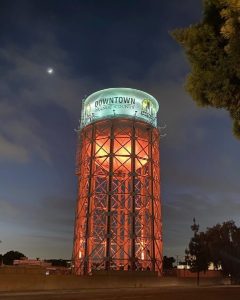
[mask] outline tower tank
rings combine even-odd
[[[159,107],[157,100],[149,94],[139,90],[128,88],[111,88],[95,92],[83,101],[81,116],[81,122],[78,130],[77,159],[76,173],[78,180],[78,188],[75,223],[73,257],[75,274],[88,274],[95,270],[129,270],[156,271],[161,275],[162,267],[162,232],[160,186],[160,160],[159,149],[160,133],[157,127],[157,114]]]

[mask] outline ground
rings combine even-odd
[[[200,300],[230,300],[239,299],[240,291],[240,286],[221,286],[217,287],[174,287],[148,288],[144,288],[100,289],[88,289],[77,291],[58,291],[17,293],[0,293],[0,299],[9,300],[58,300],[83,300],[87,299],[102,300],[139,300]]]

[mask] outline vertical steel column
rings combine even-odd
[[[129,190],[129,176],[125,174],[125,178],[124,201],[124,236],[123,240],[124,246],[124,270],[128,270],[129,262],[129,237],[130,239],[129,232],[129,210],[128,212],[130,198],[129,195],[130,191]],[[126,202],[126,198],[127,196],[127,200]]]
[[[78,176],[77,181],[78,181],[77,190],[77,197],[75,207],[75,211],[74,230],[73,251],[72,252],[72,261],[74,261],[74,269],[75,273],[79,273],[79,256],[77,252],[76,252],[79,247],[79,241],[77,240],[78,230],[78,226],[79,220],[78,222],[79,215],[78,217],[79,211],[79,202],[80,182],[81,178],[80,175],[80,171],[79,164],[81,160],[78,156],[83,154],[80,152],[81,144],[81,140],[80,136],[81,134],[78,130],[77,135],[77,147],[76,160],[77,164],[76,169],[76,175]],[[78,257],[78,260],[76,260],[76,257]]]
[[[90,164],[89,181],[88,192],[88,196],[87,211],[86,220],[87,218],[86,227],[85,244],[84,263],[84,269],[83,271],[84,275],[88,274],[89,270],[89,246],[90,226],[90,213],[92,188],[93,173],[94,155],[94,150],[95,130],[95,126],[93,125],[91,129],[92,133],[91,138],[91,145]]]
[[[117,270],[121,269],[120,268],[121,261],[121,250],[120,250],[122,247],[121,230],[121,224],[122,204],[121,193],[122,177],[121,179],[119,175],[117,190],[118,195],[117,196],[118,200],[117,211],[117,217],[116,242],[116,252]],[[117,248],[120,247],[120,249]]]
[[[154,199],[153,190],[154,192],[153,183],[153,150],[152,152],[153,144],[153,139],[152,134],[153,136],[153,130],[152,127],[149,131],[150,136],[149,139],[149,143],[150,147],[149,148],[150,158],[149,163],[150,161],[150,178],[151,196],[151,235],[152,253],[152,271],[155,271],[156,258],[155,255],[155,237],[154,218]]]
[[[147,202],[147,198],[146,187],[144,181],[144,170],[142,166],[141,171],[141,178],[140,176],[141,184],[141,192],[140,190],[141,196],[144,200],[145,198],[144,205],[146,206],[142,207],[142,217],[141,224],[142,222],[141,236],[141,255],[143,269],[144,267],[145,269],[147,264],[146,261],[148,258],[147,259],[146,243],[149,238],[149,236],[146,236],[146,216],[147,206],[146,208]]]
[[[114,152],[113,154],[114,146],[114,122],[115,121],[111,120],[110,137],[109,166],[108,174],[109,178],[108,185],[108,193],[107,214],[107,222],[106,227],[107,225],[106,242],[106,257],[105,270],[110,270],[110,263],[111,243],[111,206],[112,190],[113,170],[113,160]]]
[[[131,188],[132,196],[132,221],[131,240],[132,241],[131,248],[131,270],[133,270],[133,272],[136,268],[136,262],[135,243],[136,234],[135,231],[135,219],[136,221],[135,214],[135,175],[136,177],[135,168],[135,161],[136,157],[135,152],[135,121],[133,121],[132,127],[131,146],[131,166],[132,186],[132,190]]]

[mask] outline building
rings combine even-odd
[[[29,259],[26,257],[21,258],[23,259],[15,260],[13,261],[13,265],[18,266],[38,266],[45,267],[49,267],[53,264],[47,262],[43,260],[37,259]]]
[[[76,211],[74,245],[73,253],[74,269],[76,274],[87,274],[96,270],[146,270],[156,271],[160,274],[162,270],[162,231],[160,193],[160,172],[159,149],[160,132],[157,126],[157,114],[159,107],[157,100],[146,92],[128,88],[111,88],[96,92],[85,99],[82,106],[81,121],[78,131],[78,142],[76,175],[78,176],[78,190]]]

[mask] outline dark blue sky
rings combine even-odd
[[[74,210],[76,195],[75,160],[76,138],[74,130],[77,126],[80,115],[81,101],[84,96],[103,88],[124,86],[145,90],[157,98],[160,104],[159,125],[167,124],[167,136],[161,140],[161,180],[163,211],[164,249],[165,255],[178,255],[182,258],[191,234],[190,227],[194,216],[203,229],[216,223],[232,219],[239,223],[240,200],[239,195],[240,143],[232,137],[230,120],[226,112],[218,110],[198,108],[183,89],[184,80],[189,70],[188,64],[181,49],[169,34],[172,29],[189,25],[198,21],[201,17],[202,7],[201,0],[171,0],[83,1],[79,0],[19,1],[0,0],[0,205],[0,254],[12,249],[21,251],[29,257],[49,258],[53,257],[70,258],[72,249]],[[46,74],[47,67],[53,67],[56,72],[52,75]]]

